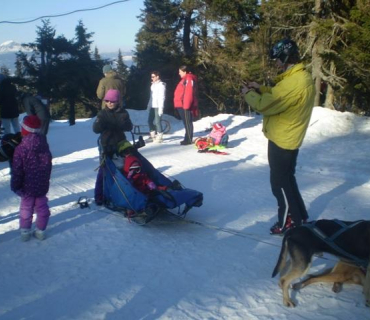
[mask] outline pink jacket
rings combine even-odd
[[[226,127],[220,124],[219,123],[219,127],[217,128],[214,126],[209,136],[213,139],[215,145],[219,145],[221,141],[223,136],[225,135],[226,131]]]

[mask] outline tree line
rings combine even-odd
[[[183,0],[146,0],[139,19],[142,25],[136,36],[136,45],[134,53],[134,63],[128,71],[120,56],[121,72],[127,84],[127,108],[145,109],[149,97],[150,73],[155,70],[161,72],[163,80],[167,85],[166,113],[173,113],[172,97],[174,89],[179,80],[178,67],[184,64],[190,66],[199,79],[199,91],[200,111],[203,116],[221,113],[244,114],[248,107],[240,93],[244,81],[254,80],[266,84],[273,84],[277,71],[268,57],[269,52],[275,42],[283,38],[290,38],[297,42],[303,61],[312,73],[317,89],[315,104],[334,109],[368,115],[370,110],[370,2],[365,0]],[[82,106],[93,114],[97,107],[95,92],[99,80],[102,76],[101,69],[105,62],[100,58],[97,48],[91,53],[92,33],[88,33],[81,21],[77,26],[75,39],[71,42],[60,36],[56,37],[55,32],[48,21],[43,21],[43,26],[38,28],[36,41],[28,45],[35,50],[31,58],[22,53],[18,54],[16,76],[41,93],[67,105],[70,114]]]

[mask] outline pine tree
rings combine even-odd
[[[126,64],[124,63],[122,53],[120,49],[119,48],[117,59],[117,66],[116,71],[119,76],[120,76],[126,83],[128,78],[129,72],[129,70]]]
[[[10,72],[9,68],[8,68],[4,65],[0,67],[0,74],[2,74],[6,76],[10,76]]]

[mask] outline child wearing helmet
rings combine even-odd
[[[122,171],[123,175],[129,180],[136,189],[145,194],[150,194],[152,191],[157,189],[156,184],[152,181],[147,173],[143,170],[141,161],[135,154],[136,150],[130,142],[126,140],[118,142],[118,153],[124,160]]]

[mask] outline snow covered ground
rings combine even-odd
[[[93,119],[79,120],[72,128],[67,122],[56,121],[51,124],[48,138],[53,157],[53,168],[49,200],[52,214],[47,231],[47,239],[41,242],[35,239],[25,243],[21,242],[18,227],[19,198],[10,191],[8,163],[0,163],[0,319],[56,319],[61,320],[80,319],[249,319],[286,319],[295,320],[306,319],[327,320],[370,319],[370,309],[365,307],[361,286],[345,285],[339,294],[332,293],[330,284],[317,284],[292,293],[293,300],[297,302],[297,308],[284,308],[277,278],[270,278],[280,250],[282,237],[269,236],[269,228],[276,220],[276,202],[270,191],[268,165],[266,156],[267,142],[261,131],[261,116],[238,116],[222,114],[215,117],[207,117],[195,122],[195,136],[206,136],[204,130],[216,121],[222,121],[230,133],[229,155],[199,154],[193,146],[179,146],[184,133],[181,122],[168,116],[172,127],[163,144],[149,144],[140,150],[159,170],[169,177],[179,179],[184,186],[204,192],[204,205],[190,211],[185,221],[156,220],[144,227],[136,225],[121,217],[95,207],[80,209],[75,203],[80,196],[92,197],[98,163],[97,136],[91,131]],[[367,219],[370,206],[370,170],[369,161],[370,139],[370,119],[347,113],[341,113],[317,107],[314,111],[310,126],[298,159],[297,179],[311,219],[334,218],[349,220]],[[323,258],[315,258],[311,273],[333,265],[337,259],[325,254]],[[145,124],[147,115],[145,111],[129,111],[134,124]]]

